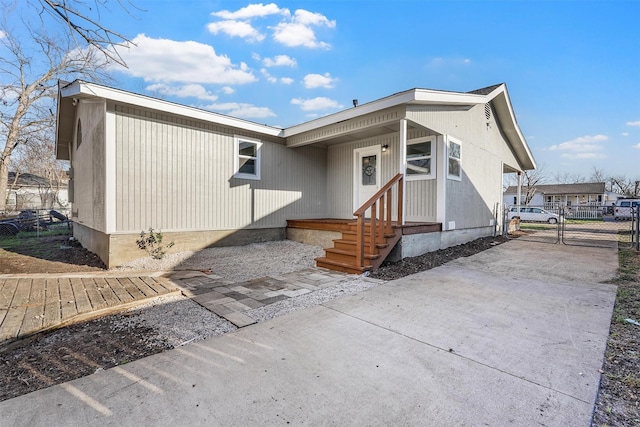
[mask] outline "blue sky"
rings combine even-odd
[[[252,2],[192,0],[131,0],[139,10],[130,7],[130,15],[115,6],[101,14],[101,22],[133,39],[138,46],[120,52],[130,68],[114,70],[116,87],[267,124],[285,127],[351,107],[352,99],[357,98],[361,104],[414,87],[458,91],[468,91],[506,81],[517,119],[539,165],[543,165],[550,182],[555,174],[570,173],[588,177],[595,165],[607,174],[640,178],[640,1],[367,1],[349,0]]]

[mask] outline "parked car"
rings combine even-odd
[[[614,210],[614,216],[615,220],[620,220],[631,219],[633,214],[636,210],[640,208],[640,199],[619,199],[616,203]]]
[[[546,222],[552,224],[556,224],[561,220],[559,215],[545,210],[541,208],[531,207],[520,207],[520,212],[518,216],[518,207],[511,207],[508,213],[508,219],[510,220],[515,217],[519,216],[521,221],[526,222]]]

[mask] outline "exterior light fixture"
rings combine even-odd
[[[389,146],[387,145],[389,144],[384,144],[386,145],[382,145],[382,152],[386,152]]]

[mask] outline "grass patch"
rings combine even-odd
[[[568,218],[564,220],[566,224],[584,224],[597,223],[601,223],[606,222],[602,219],[572,219]]]
[[[538,230],[548,230],[553,229],[557,227],[557,225],[532,224],[526,223],[521,223],[520,226],[521,229]]]
[[[618,287],[603,368],[603,378],[601,383],[592,425],[623,426],[640,425],[640,407],[638,403],[640,384],[640,327],[631,323],[626,322],[625,318],[640,321],[640,253],[631,249],[619,249],[618,254],[619,267],[616,277],[610,281]]]

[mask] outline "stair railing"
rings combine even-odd
[[[397,184],[397,225],[403,225],[403,174],[398,173],[373,196],[358,209],[353,214],[357,218],[356,241],[356,265],[359,267],[364,267],[365,248],[365,233],[367,228],[369,229],[370,237],[368,253],[374,255],[376,248],[376,244],[385,242],[384,234],[393,234],[392,217],[392,212],[393,204],[392,199],[394,186]],[[365,220],[365,214],[370,208],[370,220],[368,225]]]

